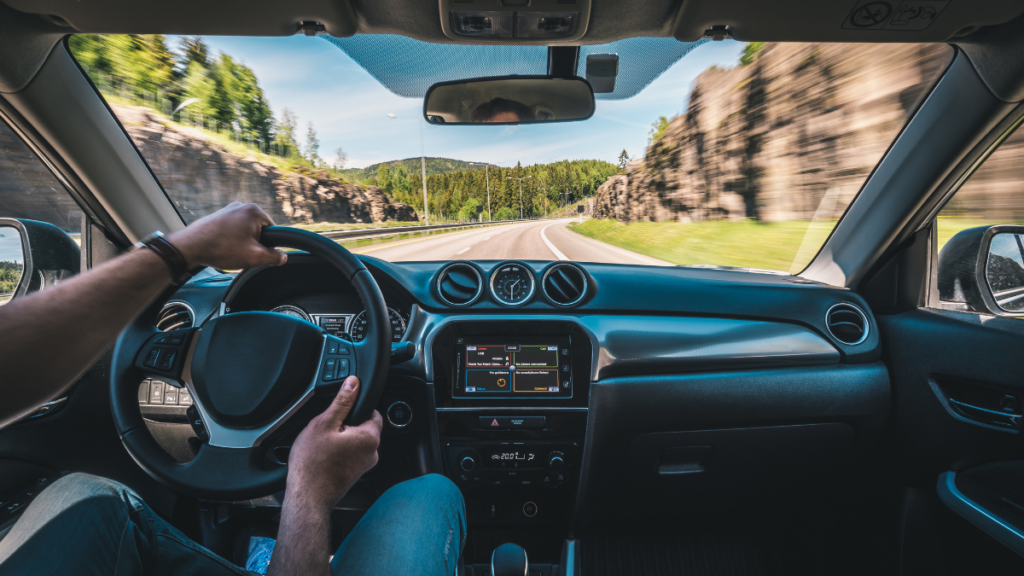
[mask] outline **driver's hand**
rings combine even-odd
[[[358,396],[360,384],[358,377],[348,376],[329,408],[312,420],[299,435],[292,447],[288,459],[287,492],[307,503],[332,509],[362,475],[376,465],[378,458],[377,452],[382,425],[382,417],[376,410],[370,419],[358,426],[347,426],[343,424]]]
[[[233,202],[224,208],[193,223],[184,229],[169,235],[167,239],[181,252],[190,267],[209,266],[225,270],[235,270],[264,265],[281,265],[288,259],[284,253],[260,244],[259,239],[263,227],[275,224],[258,205]]]

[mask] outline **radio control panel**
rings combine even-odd
[[[506,491],[546,489],[553,490],[566,489],[575,487],[580,447],[577,441],[538,441],[522,442],[475,441],[471,442],[451,442],[446,445],[450,476],[460,487]]]

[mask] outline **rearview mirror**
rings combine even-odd
[[[21,296],[44,289],[78,273],[80,269],[80,248],[74,240],[58,227],[48,223],[24,219],[0,218],[0,304]],[[13,270],[17,270],[16,279],[11,281],[7,278],[15,276]]]
[[[940,298],[945,301],[964,302],[976,311],[1003,316],[1024,316],[1024,226],[1008,225],[1000,225],[968,229],[960,232],[948,241],[939,255],[939,270],[938,279]]]
[[[593,91],[589,83],[581,78],[564,78],[544,76],[510,76],[495,78],[484,78],[438,83],[429,88],[424,101],[424,112],[426,120],[433,124],[465,125],[470,124],[518,124],[562,122],[589,119],[596,109]]]

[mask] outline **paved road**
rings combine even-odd
[[[489,227],[438,236],[413,239],[358,249],[353,252],[370,255],[389,261],[446,260],[503,260],[507,259],[528,260],[567,260],[587,262],[673,266],[668,263],[582,236],[568,230],[567,226],[576,219],[553,220]]]

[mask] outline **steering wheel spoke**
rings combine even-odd
[[[266,464],[265,448],[276,432],[291,430],[303,422],[290,422],[298,414],[306,415],[315,411],[309,400],[318,394],[335,395],[347,376],[357,375],[361,382],[360,392],[345,423],[357,425],[370,418],[383,392],[390,363],[390,320],[384,299],[371,273],[358,258],[328,238],[294,228],[266,227],[260,239],[265,246],[298,248],[320,257],[343,273],[365,306],[368,327],[366,339],[357,344],[328,334],[320,327],[302,320],[271,312],[243,311],[211,317],[198,328],[162,333],[154,332],[154,322],[161,308],[174,294],[175,288],[168,289],[123,331],[114,350],[111,373],[111,413],[124,446],[139,465],[156,480],[193,497],[221,500],[240,500],[274,493],[284,488],[286,466]],[[137,395],[139,381],[147,376],[188,388],[194,401],[188,412],[191,424],[204,442],[195,460],[183,465],[175,461],[157,444],[140,413]]]

